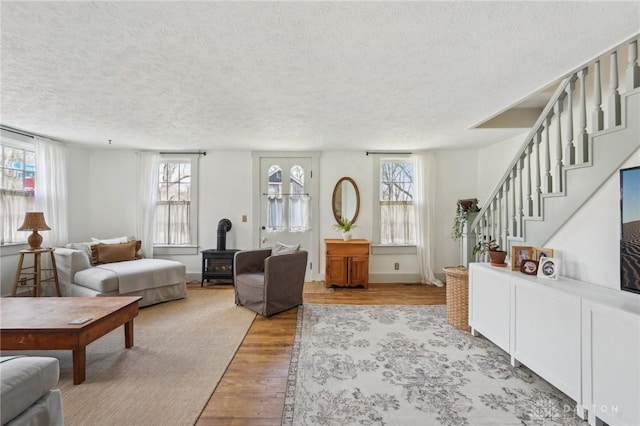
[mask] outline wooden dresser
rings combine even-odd
[[[354,239],[349,241],[345,241],[341,239],[325,239],[326,257],[325,287],[338,286],[347,287],[362,286],[366,289],[368,288],[369,274],[369,267],[370,245],[369,241],[364,239]]]

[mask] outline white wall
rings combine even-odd
[[[491,192],[503,176],[518,150],[522,145],[529,131],[527,131],[513,137],[478,150],[477,173],[477,190],[475,198],[478,198],[480,206],[484,204]]]
[[[232,228],[227,235],[227,248],[250,248],[252,227],[251,204],[252,161],[250,152],[234,151],[218,151],[199,157],[199,180],[198,243],[200,250],[216,248],[217,240],[217,227],[219,220],[226,218],[232,221]],[[90,169],[89,180],[92,189],[89,201],[89,221],[88,232],[84,235],[76,235],[76,240],[85,241],[91,237],[104,238],[136,234],[136,156],[134,151],[126,150],[117,151],[101,150],[92,150],[89,156]],[[188,274],[199,274],[201,270],[201,255],[161,256],[165,258],[178,260],[186,264]],[[242,222],[242,215],[247,215],[247,222]]]
[[[95,149],[71,146],[69,151],[70,241],[85,241],[93,237],[110,237],[135,234],[136,187],[135,182],[135,151]],[[581,210],[546,245],[555,249],[564,264],[563,275],[614,288],[619,288],[618,256],[619,228],[618,175],[617,171]],[[523,136],[501,142],[483,150],[457,150],[436,152],[436,159],[435,264],[435,272],[441,278],[444,266],[459,264],[459,243],[452,240],[450,234],[456,201],[462,198],[478,197],[481,202],[492,189],[521,142]],[[252,232],[256,222],[252,219],[252,155],[247,151],[210,152],[200,158],[199,247],[203,249],[216,248],[217,224],[221,218],[229,218],[234,226],[227,236],[227,248],[252,248]],[[334,220],[331,207],[333,189],[338,180],[346,175],[353,178],[359,188],[361,204],[354,237],[371,239],[376,184],[373,180],[374,159],[360,151],[326,151],[320,156],[319,213],[319,268],[315,268],[317,280],[324,276],[324,238],[340,238],[339,233],[333,229]],[[416,255],[408,254],[385,254],[372,257],[370,271],[373,282],[396,276],[400,280],[417,273]],[[0,258],[1,291],[4,296],[10,292],[18,257],[5,255]],[[200,273],[202,257],[198,255],[168,257],[184,262],[191,277]],[[640,153],[636,152],[624,167],[640,165]],[[399,272],[393,269],[394,262],[401,263]],[[242,215],[248,216],[248,222],[242,223]],[[490,171],[486,166],[492,157]]]
[[[554,249],[554,257],[561,259],[561,269],[560,274],[572,278],[615,289],[620,289],[620,265],[619,261],[620,223],[620,195],[619,174],[617,170],[573,217],[544,245]],[[640,166],[640,148],[626,161],[622,168]]]
[[[434,270],[439,278],[443,276],[442,269],[447,266],[458,265],[460,261],[460,242],[452,240],[451,233],[458,198],[459,199],[476,197],[477,189],[478,162],[476,150],[452,150],[450,151],[440,151],[436,153],[436,194],[435,229]]]

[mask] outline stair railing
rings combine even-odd
[[[525,220],[543,220],[544,197],[565,195],[566,191],[565,171],[572,168],[589,166],[593,160],[589,144],[589,135],[605,129],[605,114],[609,129],[621,124],[621,113],[618,52],[626,46],[627,60],[625,80],[626,92],[640,87],[640,71],[637,46],[639,34],[570,73],[560,82],[552,96],[498,183],[492,191],[474,220],[469,225],[466,232],[474,237],[462,240],[467,244],[476,244],[495,239],[502,249],[508,252],[512,241],[525,241]],[[609,61],[608,84],[603,88],[600,64]],[[602,90],[608,90],[606,113],[603,109]],[[591,109],[590,123],[587,119],[588,105]],[[462,247],[463,253],[470,253],[470,247]]]

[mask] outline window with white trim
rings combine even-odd
[[[416,245],[416,231],[414,197],[414,166],[410,157],[405,158],[380,158],[378,171],[379,195],[378,200],[379,212],[379,244],[384,245],[401,246]]]
[[[16,230],[22,225],[26,211],[33,211],[35,204],[35,188],[36,184],[35,175],[35,153],[32,143],[22,142],[13,143],[3,137],[0,143],[0,210],[1,214],[0,245],[22,243],[27,241],[29,233]]]
[[[183,247],[197,246],[197,156],[190,156],[186,155],[177,157],[161,157],[158,168],[158,193],[155,216],[154,233],[154,246]]]

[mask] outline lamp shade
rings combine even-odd
[[[26,231],[33,230],[37,231],[42,230],[50,230],[51,228],[46,224],[43,212],[26,212],[24,222],[20,228],[18,228],[18,231]]]
[[[18,231],[33,231],[31,235],[29,236],[28,241],[31,250],[37,250],[41,248],[42,236],[38,234],[38,231],[43,230],[50,230],[51,228],[47,225],[45,221],[43,212],[26,212],[24,222],[20,228],[18,228]]]

